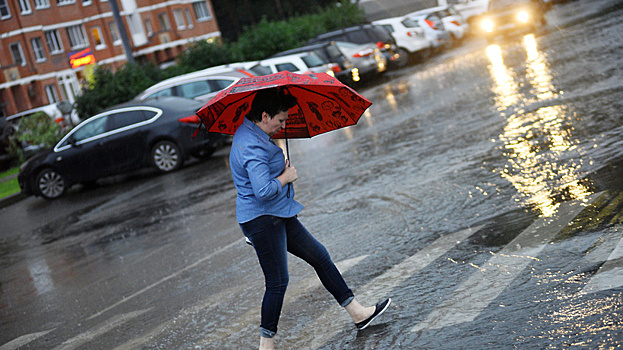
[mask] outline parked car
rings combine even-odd
[[[275,54],[270,58],[287,56],[293,54],[308,52],[314,52],[326,62],[324,63],[333,63],[337,64],[333,68],[336,78],[345,84],[353,82],[359,74],[352,74],[358,72],[353,72],[353,64],[349,58],[336,46],[334,42],[325,42],[316,44],[308,45]]]
[[[205,157],[209,155],[224,143],[225,137],[219,134],[201,132],[194,138],[190,137],[198,128],[200,120],[195,113],[204,103],[184,98],[164,96],[143,101],[135,100],[118,105],[89,118],[74,128],[53,147],[36,154],[20,166],[18,180],[21,189],[24,194],[40,195],[48,199],[54,199],[62,196],[69,187],[77,183],[92,183],[100,178],[118,174],[149,166],[164,173],[179,169],[190,156]]]
[[[375,77],[383,73],[387,70],[387,60],[378,47],[372,44],[356,44],[348,42],[338,42],[333,42],[352,62],[354,66],[352,71],[353,81],[357,82],[361,80],[361,78]]]
[[[410,59],[420,58],[424,58],[430,55],[432,45],[431,40],[426,34],[425,28],[421,26],[420,22],[407,17],[401,16],[374,21],[373,24],[375,24],[385,28],[390,32],[396,41],[397,46],[408,53]]]
[[[456,10],[464,17],[471,29],[476,26],[474,25],[480,22],[479,21],[480,16],[486,12],[488,6],[489,0],[449,0],[448,3],[453,5]]]
[[[464,38],[468,31],[468,24],[464,17],[451,5],[447,5],[443,6],[439,6],[411,13],[408,16],[412,17],[427,14],[434,14],[442,20],[445,30],[449,32],[451,44],[453,45],[459,42]]]
[[[135,99],[142,100],[163,96],[175,96],[204,101],[208,100],[222,90],[228,87],[243,78],[257,75],[244,69],[228,68],[222,68],[210,68],[182,75],[164,80],[148,88],[136,96]]]
[[[350,42],[358,44],[375,44],[381,50],[387,61],[389,66],[394,67],[403,67],[408,61],[408,54],[398,47],[394,38],[386,29],[373,24],[365,24],[350,27],[329,32],[320,35],[308,41],[307,44],[312,44],[322,42],[340,41],[345,42]]]
[[[15,126],[21,118],[30,116],[38,112],[43,112],[51,118],[63,129],[76,125],[81,121],[73,105],[67,101],[60,101],[54,103],[20,112],[6,117],[6,121]]]
[[[419,27],[423,29],[425,37],[428,39],[431,45],[431,51],[437,52],[450,45],[450,35],[448,31],[446,31],[442,20],[434,13],[427,14],[413,15],[405,16],[412,22],[407,22],[407,25],[413,27]]]
[[[326,73],[332,76],[335,76],[335,69],[336,63],[327,63],[319,56],[313,52],[304,52],[278,57],[270,58],[259,61],[259,65],[270,69],[271,73],[276,73],[282,71],[289,71],[295,73],[305,73],[309,72],[318,73]]]
[[[539,0],[490,0],[488,10],[483,17],[481,27],[487,40],[492,43],[497,36],[519,31],[520,32],[535,31],[538,26],[544,26],[547,22],[545,16],[546,9],[544,4]]]

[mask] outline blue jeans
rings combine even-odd
[[[285,293],[289,280],[287,261],[287,251],[305,261],[314,268],[321,282],[341,306],[346,306],[354,299],[354,295],[348,287],[324,246],[314,238],[296,218],[282,218],[266,215],[240,225],[245,236],[251,241],[256,252],[265,278],[265,293],[263,299],[261,311],[261,333],[263,337],[271,338],[275,335]]]

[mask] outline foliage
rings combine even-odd
[[[16,132],[11,137],[11,141],[8,150],[10,154],[18,158],[20,163],[24,161],[24,156],[23,147],[30,145],[41,146],[45,148],[52,147],[59,141],[62,136],[61,130],[56,122],[44,112],[38,112],[30,116],[21,118],[18,124]]]
[[[318,35],[331,30],[365,22],[365,16],[358,6],[347,1],[343,1],[316,14],[296,17],[282,21],[269,21],[265,18],[255,27],[247,29],[239,38],[235,45],[243,60],[259,60],[267,58],[276,53],[302,46],[310,39]]]
[[[76,109],[81,119],[95,115],[104,109],[131,99],[147,88],[167,78],[219,65],[242,61],[251,61],[264,59],[278,52],[288,50],[305,44],[306,41],[324,32],[364,22],[366,17],[358,5],[347,0],[343,0],[325,9],[309,7],[305,9],[316,13],[293,17],[287,20],[271,21],[264,17],[258,25],[246,29],[236,42],[212,43],[201,41],[194,43],[178,56],[177,65],[161,70],[153,63],[139,64],[141,63],[127,64],[114,73],[108,67],[98,67],[95,71],[93,80],[76,100]],[[281,2],[286,13],[291,14],[295,7],[287,2]]]
[[[187,67],[189,71],[194,71],[238,61],[240,60],[238,53],[233,50],[233,46],[220,43],[209,43],[206,41],[198,41],[188,48],[178,56],[178,66],[183,67]]]
[[[96,114],[106,108],[129,100],[145,89],[162,80],[162,72],[153,63],[143,64],[136,63],[125,65],[114,74],[108,67],[99,67],[95,70],[93,80],[86,90],[85,88],[82,93],[76,100],[78,116],[83,119]]]

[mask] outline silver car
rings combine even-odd
[[[164,96],[176,96],[203,101],[207,101],[220,91],[230,86],[245,77],[255,76],[255,74],[244,69],[224,68],[217,69],[211,68],[194,72],[167,79],[152,86],[145,90],[134,98],[138,100],[144,100]]]
[[[358,44],[347,42],[336,41],[335,44],[352,63],[354,67],[353,70],[357,68],[357,74],[359,77],[366,76],[374,76],[384,72],[387,70],[387,60],[379,48],[372,44]],[[355,76],[355,72],[353,72],[353,78]],[[357,81],[355,78],[353,80]]]

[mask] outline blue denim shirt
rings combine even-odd
[[[285,167],[285,159],[282,149],[274,144],[270,136],[248,119],[244,118],[243,124],[239,127],[234,135],[229,158],[231,171],[235,186],[237,190],[236,210],[237,222],[242,223],[248,222],[262,215],[271,215],[286,218],[295,216],[303,209],[302,205],[294,200],[294,192],[291,186],[289,199],[287,195],[287,185],[282,187],[280,181],[276,179],[283,171]]]

